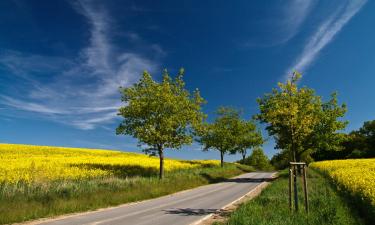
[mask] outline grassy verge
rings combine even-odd
[[[297,213],[291,213],[288,207],[288,178],[285,172],[281,173],[280,178],[273,182],[269,187],[264,190],[260,196],[242,205],[234,212],[230,215],[229,220],[225,223],[228,225],[246,225],[255,224],[259,225],[266,224],[283,224],[287,225],[294,224],[301,224],[320,225],[333,224],[331,225],[342,224],[348,225],[355,224],[363,224],[363,223],[354,209],[350,207],[348,203],[332,184],[330,180],[326,178],[317,172],[310,169],[308,175],[309,204],[311,212],[307,215],[304,211],[303,192],[299,184],[299,200],[300,211]]]
[[[25,185],[21,184],[15,185],[0,184],[0,224],[19,222],[38,218],[47,217],[69,213],[91,210],[131,202],[153,198],[191,188],[207,184],[218,182],[245,172],[251,172],[253,168],[235,164],[226,164],[224,168],[216,167],[184,170],[167,173],[164,180],[159,180],[156,175],[148,177],[116,178],[107,178],[91,180],[71,181],[64,181],[40,183],[32,185]]]

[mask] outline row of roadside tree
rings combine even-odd
[[[207,122],[207,116],[202,110],[202,106],[207,103],[201,95],[197,88],[193,93],[186,89],[183,77],[184,72],[182,68],[174,79],[164,69],[162,81],[155,81],[148,72],[144,72],[140,80],[132,86],[120,88],[124,105],[118,111],[123,120],[115,132],[119,134],[130,135],[138,139],[140,146],[147,146],[144,151],[150,154],[160,156],[160,179],[164,175],[164,149],[179,149],[184,145],[190,145],[195,141],[201,144],[203,150],[214,149],[220,151],[221,165],[223,166],[225,154],[240,152],[245,162],[247,150],[263,144],[264,140],[259,129],[256,125],[257,121],[264,124],[269,136],[275,138],[276,146],[282,156],[290,161],[309,161],[312,155],[323,149],[327,151],[337,151],[341,146],[340,137],[344,134],[340,132],[348,123],[341,118],[345,115],[346,109],[345,104],[339,105],[337,99],[337,94],[333,93],[328,101],[323,101],[321,96],[316,95],[313,89],[306,87],[297,87],[301,76],[298,72],[294,72],[285,83],[278,83],[278,87],[257,100],[260,112],[249,119],[243,119],[241,111],[230,107],[220,107],[217,111],[217,116],[211,123]]]

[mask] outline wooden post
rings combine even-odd
[[[305,207],[307,214],[309,210],[308,201],[307,178],[306,173],[307,168],[306,167],[306,163],[302,162],[290,162],[289,171],[289,207],[292,211],[293,206],[292,195],[292,191],[294,195],[294,207],[295,211],[298,211],[298,196],[297,183],[297,179],[298,173],[301,173],[303,181],[304,197],[304,199]]]
[[[305,205],[305,209],[307,213],[309,212],[308,199],[308,193],[307,184],[306,169],[306,165],[303,165],[303,177],[304,189]]]
[[[293,171],[290,165],[289,167],[289,207],[291,211],[292,209],[292,181]]]
[[[298,211],[298,196],[297,181],[297,169],[296,167],[298,166],[294,165],[293,168],[294,178],[293,182],[294,180],[294,201],[295,211]]]

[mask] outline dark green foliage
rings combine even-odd
[[[346,135],[342,135],[340,139],[341,148],[337,150],[333,150],[321,149],[312,155],[316,161],[323,160],[340,159],[353,158],[371,158],[375,157],[375,120],[370,121],[364,122],[363,126],[359,129],[353,131]]]
[[[287,151],[283,151],[273,155],[273,156],[270,161],[271,164],[275,169],[280,170],[287,168],[289,165],[289,156]]]
[[[370,158],[375,157],[375,120],[370,121],[364,122],[363,126],[358,130],[354,130],[349,134],[347,139],[343,142],[344,151],[348,152],[350,154],[345,158]]]
[[[302,207],[298,213],[291,213],[288,206],[288,180],[287,173],[283,173],[280,178],[272,183],[270,187],[266,188],[258,197],[240,206],[230,217],[226,225],[299,225],[303,224],[318,225],[344,225],[364,224],[360,217],[357,215],[355,207],[351,207],[330,181],[314,171],[309,170],[308,174],[310,213],[307,215]],[[299,189],[299,197],[300,205],[303,206],[303,192],[300,184]]]
[[[264,153],[262,149],[260,148],[255,148],[252,153],[249,157],[245,158],[245,160],[241,160],[240,163],[252,166],[253,167],[258,170],[269,171],[274,169],[270,163],[270,161]]]

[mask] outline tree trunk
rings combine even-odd
[[[224,160],[223,162],[224,156],[224,152],[222,151],[220,151],[221,157],[221,167],[225,166],[224,165]]]
[[[243,163],[245,162],[246,154],[247,153],[245,149],[242,153]]]
[[[297,166],[298,174],[301,175],[302,175],[302,167],[301,166]],[[296,157],[297,162],[302,162],[301,157],[300,153],[299,155],[298,153]]]
[[[296,166],[293,166],[293,172],[294,188],[294,194],[295,206],[295,210],[298,211],[298,198],[297,181],[297,170]],[[293,141],[292,142],[292,148],[293,160],[295,163],[297,159],[296,158],[296,151]]]
[[[160,163],[159,170],[159,179],[163,179],[164,173],[164,157],[163,148],[159,146],[158,152],[159,154]]]

